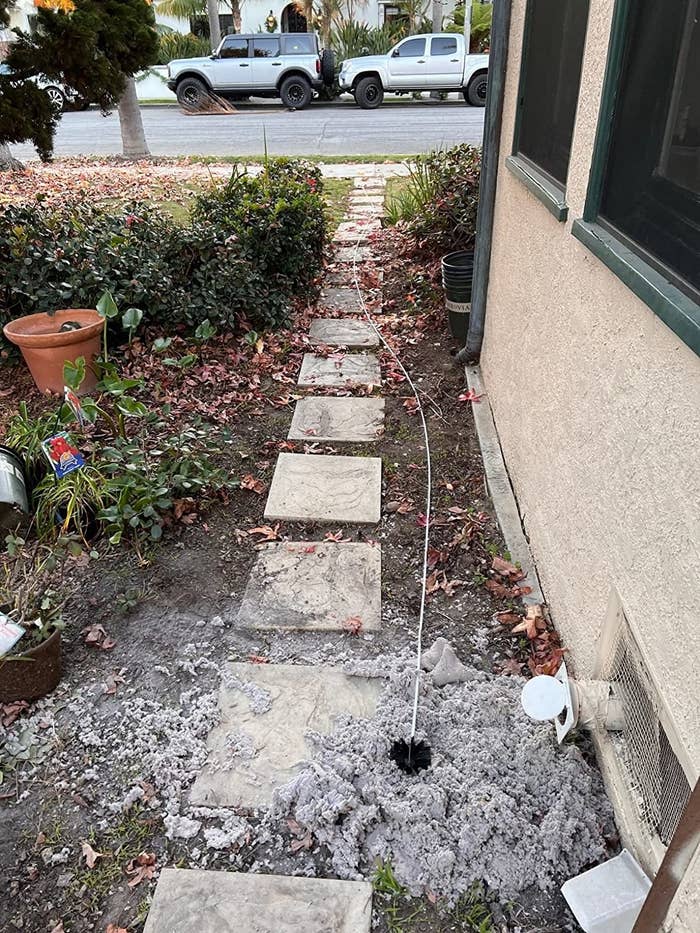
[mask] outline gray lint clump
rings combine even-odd
[[[432,748],[432,767],[416,776],[404,775],[388,757],[393,741],[410,736],[414,662],[382,659],[353,665],[349,672],[366,675],[391,672],[373,720],[342,718],[332,735],[311,734],[315,757],[291,782],[276,791],[273,806],[275,817],[292,816],[329,849],[334,871],[342,879],[356,879],[370,874],[377,859],[390,860],[398,880],[417,896],[427,890],[454,902],[476,882],[483,882],[504,902],[533,886],[546,890],[606,856],[606,836],[614,833],[613,815],[598,772],[588,765],[575,745],[557,746],[551,726],[530,721],[519,706],[523,679],[473,672],[473,680],[437,689],[429,674],[422,674],[418,739],[426,739]]]

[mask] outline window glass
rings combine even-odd
[[[425,51],[425,39],[415,38],[417,39],[410,39],[398,46],[396,52],[399,57],[420,57],[424,55]]]
[[[606,164],[599,217],[652,259],[681,278],[677,285],[689,293],[700,293],[700,20],[697,0],[679,0],[671,4],[659,4],[653,0],[641,0],[630,7],[622,72],[616,100],[611,143]]]
[[[248,58],[248,40],[237,38],[226,38],[220,52],[220,58]]]
[[[303,34],[287,35],[283,37],[283,46],[285,54],[316,54],[316,39],[314,34]]]
[[[588,12],[588,0],[529,0],[522,58],[518,129],[514,152],[535,164],[561,186],[565,187],[578,97]]]
[[[253,40],[253,54],[255,58],[278,57],[280,48],[279,40],[275,38],[257,38]]]
[[[433,56],[440,56],[455,55],[457,52],[457,40],[453,38],[443,37],[432,38],[431,45],[431,49],[430,54]]]

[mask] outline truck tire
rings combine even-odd
[[[321,74],[324,84],[329,87],[333,85],[335,81],[335,70],[336,62],[335,53],[329,49],[324,49],[321,55]]]
[[[294,75],[283,80],[280,89],[280,97],[284,105],[290,109],[303,109],[311,102],[312,96],[312,89],[310,83],[304,78],[300,76]]]
[[[178,102],[184,110],[198,110],[205,106],[211,96],[208,88],[202,80],[194,77],[186,77],[177,84],[176,94]]]
[[[378,77],[369,76],[360,79],[357,83],[354,94],[356,102],[361,109],[375,109],[380,106],[383,101],[384,91],[381,81]]]
[[[488,75],[484,73],[477,75],[471,79],[467,88],[463,91],[463,95],[466,102],[472,106],[484,107],[486,102],[488,79]]]

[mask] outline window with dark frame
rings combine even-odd
[[[249,58],[248,45],[248,40],[239,38],[226,37],[219,53],[222,59],[237,58]]]
[[[279,56],[280,52],[280,43],[278,38],[254,38],[253,43],[253,56],[256,58],[274,58]]]
[[[404,41],[401,45],[397,47],[394,53],[394,57],[410,57],[419,58],[425,54],[425,39],[421,38],[415,38]]]
[[[670,279],[677,288],[696,301],[700,301],[700,0],[678,0],[671,4],[660,4],[655,0],[642,0],[628,5],[624,27],[624,47],[615,95],[613,117],[596,208],[593,212],[595,221],[621,240],[631,250]]]
[[[528,0],[522,55],[521,73],[513,154],[532,164],[557,185],[565,188],[578,98],[589,5],[588,0]]]

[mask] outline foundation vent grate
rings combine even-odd
[[[669,843],[677,827],[691,792],[691,787],[667,734],[660,720],[657,693],[624,618],[604,675],[613,685],[623,704],[625,720],[621,753],[626,774],[636,799],[641,819],[650,835],[658,837],[665,846]]]

